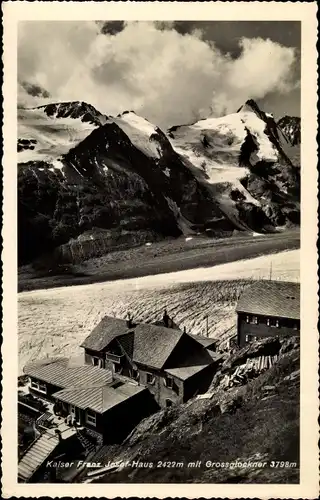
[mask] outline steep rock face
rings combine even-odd
[[[277,126],[281,129],[286,139],[291,146],[295,146],[301,143],[301,117],[284,116],[277,122]]]
[[[167,134],[130,110],[115,117],[103,115],[92,106],[82,102],[57,103],[30,109],[19,109],[18,139],[19,237],[19,262],[27,262],[72,240],[74,249],[81,234],[90,231],[90,241],[95,239],[94,232],[106,235],[107,243],[101,247],[111,248],[119,242],[141,241],[149,236],[153,239],[210,230],[213,235],[231,234],[234,229],[261,231],[273,231],[276,225],[285,225],[290,219],[290,211],[297,210],[299,177],[282,148],[277,126],[272,118],[258,109],[252,100],[236,113],[220,118],[209,118],[191,125],[172,127]]]

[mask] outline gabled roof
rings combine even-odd
[[[157,369],[161,369],[176,346],[181,338],[185,334],[180,330],[147,324],[138,324],[135,329],[135,334],[133,357],[134,362],[149,366]]]
[[[68,358],[47,358],[35,362],[29,363],[24,367],[23,371],[27,375],[61,388],[68,388],[76,386],[86,387],[101,386],[112,383],[112,371],[101,369],[97,367],[77,363],[73,363],[73,360]]]
[[[111,371],[88,365],[80,365],[73,363],[73,359],[63,358],[56,358],[54,359],[46,359],[26,365],[24,369],[24,373],[39,380],[61,387],[63,389],[54,393],[54,397],[83,409],[91,409],[99,413],[102,413],[146,389],[129,382],[113,382]]]
[[[168,327],[178,330],[180,330],[180,328],[170,317],[169,319],[169,323]],[[155,326],[159,326],[166,327],[164,320],[162,319],[163,320],[156,321],[153,323]]]
[[[80,346],[85,348],[97,351],[101,351],[113,340],[117,337],[128,333],[133,330],[133,328],[129,329],[126,320],[112,317],[106,315],[100,322],[93,330]]]
[[[121,386],[117,385],[113,388],[111,385],[107,386],[99,387],[84,388],[80,386],[68,389],[61,390],[54,394],[54,397],[60,400],[76,406],[82,409],[90,409],[98,413],[102,413],[123,402],[145,390],[145,387],[139,386],[124,382]]]
[[[169,374],[170,375],[174,376],[181,380],[185,380],[189,378],[203,370],[209,366],[208,362],[207,364],[188,366],[179,367],[175,368],[165,369],[165,372]]]
[[[206,337],[200,335],[192,334],[189,333],[188,335],[199,343],[206,348],[208,348],[216,345],[217,341],[214,339]]]
[[[236,311],[239,312],[275,317],[294,319],[300,319],[300,284],[296,283],[279,281],[271,281],[264,280],[256,282],[244,290],[237,304]]]

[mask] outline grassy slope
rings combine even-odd
[[[216,412],[216,401],[207,400],[197,401],[190,405],[184,405],[179,409],[161,411],[162,417],[152,417],[141,423],[142,431],[137,430],[135,434],[114,452],[104,458],[104,464],[109,460],[138,460],[152,462],[156,465],[149,469],[134,468],[124,469],[120,472],[106,474],[99,482],[158,482],[167,483],[182,482],[225,483],[229,482],[242,483],[293,483],[299,480],[299,467],[248,469],[218,469],[205,467],[206,461],[219,462],[231,462],[237,460],[287,461],[299,463],[299,377],[287,381],[285,377],[300,368],[300,350],[297,344],[294,349],[284,355],[273,367],[245,386],[239,388],[237,394],[238,408],[234,411],[222,413]],[[198,468],[156,468],[158,460],[167,461],[187,462],[201,460],[202,465]],[[263,388],[266,384],[275,386],[272,397],[263,400]]]

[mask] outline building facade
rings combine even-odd
[[[82,344],[85,352],[85,362],[90,365],[112,370],[115,377],[127,377],[148,388],[158,405],[163,408],[187,401],[197,393],[205,392],[209,387],[219,360],[219,356],[213,354],[216,349],[215,342],[211,339],[189,335],[180,329],[169,317],[165,311],[162,321],[151,324],[135,324],[131,319],[130,322],[109,317],[105,317],[85,340]]]
[[[242,347],[248,343],[262,338],[271,337],[300,336],[300,285],[296,283],[277,281],[268,281],[264,280],[257,282],[245,289],[240,298],[236,308],[237,316],[237,341],[239,346]]]

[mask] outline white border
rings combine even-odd
[[[316,498],[319,492],[318,431],[318,386],[317,369],[318,353],[317,316],[317,252],[316,248],[317,228],[317,146],[316,142],[317,116],[316,76],[317,8],[316,2],[307,3],[273,2],[112,2],[18,2],[3,2],[2,7],[4,18],[4,83],[3,87],[4,99],[4,218],[3,231],[4,245],[2,257],[4,264],[3,287],[4,291],[3,306],[4,316],[3,323],[4,337],[2,349],[3,357],[3,423],[2,428],[3,450],[3,467],[2,493],[5,498],[13,496],[44,496],[61,497],[65,496],[128,497],[183,497],[187,498],[206,497],[239,498],[243,497],[276,498]],[[16,196],[16,157],[17,25],[18,20],[63,20],[67,19],[78,20],[129,20],[245,20],[301,20],[302,27],[302,186],[301,295],[302,314],[301,363],[301,480],[299,485],[263,485],[155,484],[69,484],[18,484],[16,479],[17,471],[16,392],[17,357],[17,285]]]

